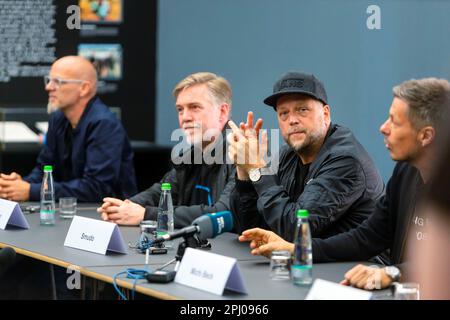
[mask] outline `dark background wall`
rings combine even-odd
[[[54,27],[56,31],[56,58],[68,55],[77,55],[79,44],[119,44],[122,48],[122,78],[118,80],[104,80],[105,85],[117,85],[117,91],[102,93],[99,87],[99,96],[107,105],[120,108],[122,121],[131,139],[138,140],[154,141],[155,91],[157,1],[123,1],[122,22],[114,23],[98,24],[97,27],[112,31],[117,31],[117,35],[109,36],[102,31],[90,36],[82,36],[80,30],[71,30],[67,28],[66,22],[70,16],[65,10],[71,5],[78,5],[78,0],[58,0],[53,2],[56,6],[56,13]],[[9,82],[0,82],[0,107],[36,107],[45,108],[47,104],[47,98],[42,77],[12,77]],[[89,26],[94,23],[84,23]],[[22,2],[19,0],[14,0],[13,2]]]
[[[122,75],[120,79],[108,79],[100,81],[98,93],[101,99],[110,107],[120,108],[121,120],[131,140],[135,156],[134,160],[139,190],[143,190],[162,177],[170,166],[170,148],[153,144],[155,137],[155,86],[156,52],[157,1],[138,1],[123,0],[122,21],[117,23],[81,23],[81,30],[71,30],[66,26],[72,12],[66,11],[69,6],[79,4],[79,0],[36,0],[30,1],[12,0],[7,3],[19,6],[35,6],[25,14],[14,11],[12,23],[20,24],[25,38],[31,38],[36,32],[36,25],[49,25],[54,28],[56,41],[54,45],[56,58],[68,55],[77,55],[79,44],[107,44],[120,45],[122,50]],[[15,76],[11,71],[9,81],[0,80],[0,107],[15,109],[24,107],[45,109],[47,105],[47,94],[44,89],[43,75],[30,77]],[[37,143],[0,144],[0,172],[16,171],[25,176],[34,166],[36,158],[41,148]],[[39,66],[49,69],[53,59],[46,57],[48,61],[27,62],[22,65]],[[22,44],[17,49],[20,54],[33,54],[33,46],[27,47]],[[0,56],[0,76],[11,69]],[[0,113],[0,120],[27,121],[19,116],[7,115],[5,119]],[[55,9],[54,21],[50,18],[32,11],[53,12],[52,4]],[[26,124],[35,131],[34,122],[39,119],[32,119]],[[0,21],[0,29],[5,26],[6,21]],[[5,46],[1,35],[0,33],[0,46]],[[32,23],[25,23],[28,18],[35,21]],[[113,90],[105,90],[107,86],[116,88]],[[9,46],[15,46],[18,44],[13,42]],[[37,30],[42,33],[49,31]],[[0,11],[6,9],[0,6]]]

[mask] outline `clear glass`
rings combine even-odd
[[[59,209],[60,217],[64,219],[71,219],[76,215],[77,207],[77,199],[73,197],[63,197],[59,199]]]
[[[150,220],[145,220],[140,223],[141,233],[141,241],[145,239],[144,238],[145,236],[148,241],[154,240],[156,238],[157,222],[158,221]]]
[[[394,296],[395,300],[420,300],[420,287],[418,283],[396,283],[395,286],[395,292]]]
[[[270,268],[270,275],[271,279],[276,280],[286,280],[290,279],[291,269],[290,267],[291,263],[291,253],[286,250],[281,250],[277,251],[273,251],[271,255]]]

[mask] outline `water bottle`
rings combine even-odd
[[[294,242],[295,246],[292,269],[292,277],[294,284],[299,285],[310,285],[312,282],[312,249],[310,228],[308,220],[309,212],[306,210],[297,210],[297,222],[295,238]]]
[[[44,173],[41,188],[40,211],[40,221],[41,225],[55,225],[55,206],[54,189],[54,185],[52,175],[52,166],[46,165],[44,168]]]
[[[163,183],[161,187],[161,193],[158,210],[157,223],[157,236],[162,236],[170,232],[174,232],[174,225],[173,206],[171,194],[171,187],[170,183]],[[166,241],[164,245],[168,248],[173,248],[173,241]]]

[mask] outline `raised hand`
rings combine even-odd
[[[261,168],[265,166],[264,156],[267,152],[267,147],[268,141],[266,131],[262,132],[261,137],[261,142],[259,139],[259,135],[263,122],[260,118],[253,126],[253,112],[248,112],[247,123],[240,123],[239,128],[231,119],[228,123],[233,132],[226,137],[229,144],[228,150],[228,154],[237,167],[238,178],[241,180],[248,180],[248,172],[254,168]]]

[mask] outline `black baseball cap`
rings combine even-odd
[[[276,108],[276,104],[279,97],[285,94],[294,93],[298,93],[308,95],[326,104],[327,104],[327,95],[324,87],[321,81],[317,79],[314,75],[301,72],[288,72],[281,77],[273,86],[273,94],[268,97],[264,99],[264,103],[275,108]]]

